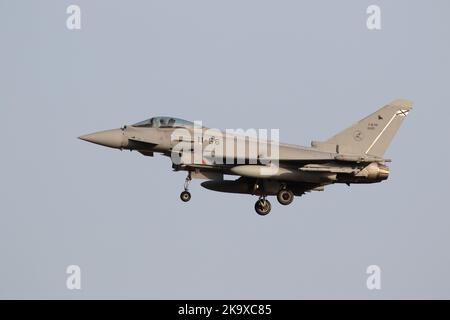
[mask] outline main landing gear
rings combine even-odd
[[[255,210],[259,215],[264,216],[270,213],[271,209],[271,203],[267,200],[265,196],[261,196],[259,200],[255,202]]]
[[[188,190],[189,183],[190,183],[192,179],[191,177],[191,173],[189,172],[187,177],[186,178],[184,186],[184,191],[180,193],[180,198],[183,202],[187,202],[191,199],[191,195],[189,191]]]
[[[255,210],[259,215],[264,216],[269,214],[271,210],[271,203],[266,199],[266,195],[262,195],[255,204]],[[280,204],[284,205],[288,205],[292,203],[294,199],[294,195],[293,192],[285,187],[282,187],[277,194],[277,199]]]
[[[283,205],[288,205],[292,203],[294,199],[294,195],[292,191],[288,189],[283,188],[278,192],[277,197],[278,202]]]

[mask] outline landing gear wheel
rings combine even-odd
[[[265,199],[259,199],[255,204],[255,210],[259,215],[264,216],[270,213],[271,209],[271,205],[269,201]]]
[[[183,202],[187,202],[191,199],[191,195],[190,192],[186,191],[184,191],[180,194],[180,198]]]
[[[294,199],[294,195],[292,191],[287,189],[282,189],[278,192],[277,197],[277,199],[280,204],[284,205],[288,205],[292,203]]]
[[[180,198],[183,202],[187,202],[191,199],[191,195],[189,191],[188,190],[189,183],[190,183],[192,179],[191,177],[191,173],[189,170],[187,177],[186,176],[184,187],[184,191],[180,194]]]

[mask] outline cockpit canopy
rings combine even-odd
[[[158,117],[154,117],[137,123],[132,125],[134,127],[159,128],[186,128],[193,127],[194,123],[193,122],[177,118],[171,117],[162,116]]]

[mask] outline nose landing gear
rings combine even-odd
[[[186,178],[184,185],[184,191],[180,193],[180,198],[183,202],[187,202],[191,199],[191,195],[189,191],[188,190],[189,183],[190,183],[192,179],[191,176],[191,172],[189,172],[187,177]]]
[[[191,198],[191,195],[189,191],[183,191],[180,195],[180,199],[184,202],[188,202]]]

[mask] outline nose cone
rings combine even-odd
[[[90,134],[84,135],[79,137],[79,139],[93,143],[113,148],[123,148],[124,134],[121,129],[113,129],[111,130],[101,131]]]

